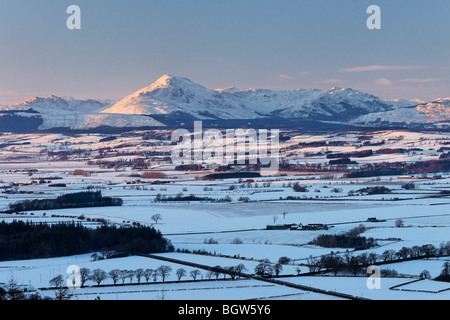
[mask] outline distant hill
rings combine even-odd
[[[34,131],[61,128],[80,130],[131,128],[149,128],[181,126],[196,120],[203,120],[206,126],[277,126],[281,128],[297,126],[311,128],[339,128],[349,126],[376,127],[450,128],[450,99],[438,99],[431,102],[422,102],[403,100],[386,101],[370,94],[348,88],[281,90],[227,88],[223,89],[209,89],[186,78],[164,75],[152,84],[133,93],[116,102],[92,100],[79,100],[72,98],[63,98],[52,95],[45,98],[34,97],[18,103],[6,106],[0,106],[0,131]]]

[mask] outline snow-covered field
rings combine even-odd
[[[322,277],[306,277],[284,278],[284,281],[315,287],[329,291],[336,291],[353,295],[368,299],[381,300],[450,300],[450,291],[445,291],[437,293],[418,291],[421,288],[428,288],[429,291],[438,290],[450,287],[440,282],[427,280],[423,286],[421,282],[398,287],[398,289],[408,288],[412,291],[394,290],[390,288],[411,282],[414,279],[402,278],[381,278],[380,289],[367,289],[367,277],[334,277],[324,276]]]
[[[333,299],[326,295],[316,294],[278,285],[261,283],[260,281],[250,280],[220,281],[209,282],[158,284],[135,286],[125,286],[109,288],[85,288],[73,291],[73,300],[92,300],[98,297],[103,300],[181,300],[185,301],[194,300],[238,300],[261,299],[285,299],[308,300],[328,300]]]
[[[1,136],[0,171],[0,210],[7,210],[10,203],[25,200],[54,198],[59,195],[91,189],[102,191],[103,195],[123,198],[124,206],[33,211],[17,214],[0,213],[0,221],[22,220],[47,223],[82,221],[87,227],[95,227],[99,224],[78,218],[105,219],[109,223],[128,226],[134,223],[153,226],[172,242],[176,251],[160,255],[186,262],[192,262],[212,267],[217,265],[228,267],[243,263],[250,274],[262,260],[269,259],[274,266],[282,256],[291,259],[279,273],[291,282],[373,299],[449,299],[447,291],[436,294],[388,289],[415,279],[408,278],[382,278],[383,290],[368,290],[364,277],[349,277],[343,271],[336,277],[293,277],[297,272],[308,273],[307,260],[310,256],[319,258],[330,253],[344,254],[354,249],[317,247],[309,243],[321,234],[341,235],[362,224],[366,229],[360,236],[375,239],[380,246],[352,253],[376,253],[431,244],[437,247],[450,241],[450,195],[440,192],[450,190],[450,176],[447,171],[425,175],[391,176],[352,179],[342,177],[341,173],[284,172],[280,175],[248,179],[200,180],[196,178],[213,171],[177,171],[166,158],[170,153],[170,138],[162,131],[143,141],[141,132],[118,135],[113,140],[101,141],[106,135],[90,134],[68,136],[61,134],[5,134]],[[291,139],[281,143],[280,149],[284,159],[292,163],[328,163],[327,153],[350,152],[383,148],[415,150],[400,153],[380,154],[355,159],[360,166],[368,163],[437,160],[450,143],[450,135],[445,132],[415,132],[381,131],[370,133],[370,138],[361,138],[362,133],[355,132],[314,135],[289,132]],[[99,295],[104,299],[218,299],[232,297],[238,299],[264,298],[283,299],[308,299],[336,298],[251,280],[190,282],[188,283],[146,284],[142,286],[85,288],[75,294],[74,299],[92,299]],[[137,256],[95,261],[88,255],[33,260],[0,262],[0,282],[6,282],[12,275],[22,284],[30,284],[37,288],[48,286],[51,278],[59,274],[65,275],[69,265],[109,271],[113,269],[155,269],[162,265],[170,265],[173,271],[166,281],[176,281],[175,270],[182,267],[189,273],[194,267]],[[428,270],[433,278],[439,275],[446,260],[434,258],[382,264],[381,269],[396,270],[399,274],[417,278],[423,270]],[[180,194],[216,199],[230,198],[228,202],[155,202],[157,196],[175,197]],[[330,229],[309,231],[291,230],[266,230],[266,226],[282,224],[327,224]],[[358,191],[364,188],[386,186],[391,193],[366,195]],[[346,145],[313,146],[299,147],[299,143],[344,141]],[[144,178],[140,175],[147,171],[160,173],[160,178]],[[292,187],[295,182],[306,187],[307,192],[295,192]],[[136,159],[143,159],[148,168],[134,166]],[[413,287],[435,282],[429,280],[403,287]],[[415,189],[404,189],[405,183],[414,183]],[[207,270],[201,270],[200,280],[205,280]],[[156,223],[152,218],[156,213],[162,216]],[[367,222],[374,216],[382,222]],[[373,145],[362,146],[362,141],[370,141]],[[395,224],[402,219],[402,228]],[[113,284],[109,278],[104,284]]]
[[[162,265],[170,267],[172,271],[164,281],[177,281],[176,270],[183,267],[187,273],[185,280],[189,278],[189,272],[196,269],[194,268],[168,262],[164,262],[144,257],[136,256],[92,261],[91,254],[86,255],[80,255],[65,257],[42,259],[37,259],[30,261],[25,260],[17,261],[0,262],[0,282],[6,283],[12,275],[25,284],[30,284],[36,288],[49,287],[49,281],[55,276],[60,274],[70,276],[70,266],[77,266],[80,268],[87,268],[91,270],[100,269],[108,272],[114,269],[124,270],[149,269],[155,270]],[[101,283],[105,285],[114,283],[111,279],[107,279]],[[91,280],[86,285],[96,285]],[[124,283],[130,283],[128,277]],[[137,278],[133,278],[133,283],[137,282]],[[159,277],[158,281],[162,281]],[[200,274],[199,278],[203,277]]]

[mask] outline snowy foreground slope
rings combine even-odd
[[[440,99],[427,103],[404,100],[385,101],[373,95],[348,88],[281,90],[227,88],[223,89],[209,89],[186,78],[164,75],[152,84],[133,93],[117,102],[63,98],[52,95],[45,98],[36,97],[8,106],[0,106],[0,129],[6,131],[12,121],[18,127],[27,127],[28,131],[56,128],[88,129],[102,127],[157,127],[172,123],[177,119],[185,121],[194,120],[212,120],[219,121],[261,119],[274,123],[299,120],[327,121],[364,126],[388,125],[419,126],[447,126],[450,119],[450,99]]]

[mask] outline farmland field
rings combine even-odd
[[[109,272],[115,270],[157,269],[163,265],[171,268],[164,280],[161,275],[144,282],[144,276],[127,278],[116,283],[110,278],[103,279],[100,285],[89,279],[83,288],[71,289],[72,298],[80,300],[100,298],[105,300],[210,299],[266,299],[319,300],[351,298],[408,300],[449,298],[448,283],[435,281],[450,258],[450,175],[445,156],[450,144],[450,134],[443,132],[376,131],[370,132],[320,133],[282,132],[290,138],[280,143],[281,168],[278,174],[259,177],[203,180],[198,179],[217,170],[213,164],[203,164],[200,170],[181,170],[171,163],[169,133],[161,131],[150,139],[142,140],[143,132],[115,134],[116,139],[104,139],[112,135],[90,134],[4,134],[0,136],[2,147],[0,162],[0,220],[9,223],[20,221],[48,224],[73,223],[94,229],[102,225],[122,227],[150,226],[160,231],[173,245],[173,251],[150,257],[136,255],[111,257],[100,251],[78,255],[0,262],[0,286],[13,278],[21,285],[31,287],[43,295],[53,296],[55,290],[48,282],[57,275],[70,276],[67,272],[69,266]],[[55,199],[60,195],[99,190],[103,196],[123,199],[122,206],[108,206],[11,211],[12,204],[37,199]],[[319,236],[373,239],[375,244],[367,247],[324,246],[314,242]],[[381,275],[381,289],[370,289],[367,285],[369,263],[362,261],[361,255],[377,254],[371,265],[380,265]],[[368,164],[375,168],[395,167],[410,170],[388,175],[349,176],[348,173],[366,172]],[[329,154],[352,154],[370,149],[370,156],[350,157],[352,164],[331,164]],[[311,265],[326,257],[339,257],[340,267]],[[268,263],[271,274],[258,279],[257,265]],[[346,265],[351,257],[359,257],[355,273]],[[234,172],[246,172],[255,169],[244,165],[227,169]],[[233,275],[233,268],[240,264],[245,268],[241,276]],[[303,287],[286,287],[266,279],[278,280]],[[211,269],[219,265],[223,273],[211,274]],[[185,272],[179,280],[175,272],[183,268]],[[321,225],[315,229],[301,228],[309,225]],[[308,291],[305,286],[323,291]],[[425,270],[429,272],[429,277],[423,279]],[[417,163],[427,163],[426,169]],[[300,192],[295,186],[305,187]]]

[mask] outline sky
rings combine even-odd
[[[44,97],[52,94],[83,99],[87,98],[116,100],[152,83],[165,74],[188,78],[210,89],[225,87],[281,89],[348,87],[373,94],[385,99],[417,99],[427,101],[450,96],[450,1],[446,0],[307,0],[106,0],[0,0],[0,105],[15,103],[34,96]],[[381,10],[381,30],[368,30],[366,23],[370,15],[366,12],[369,5],[378,5]],[[65,23],[70,16],[66,11],[71,4],[81,8],[81,30],[69,30]]]

